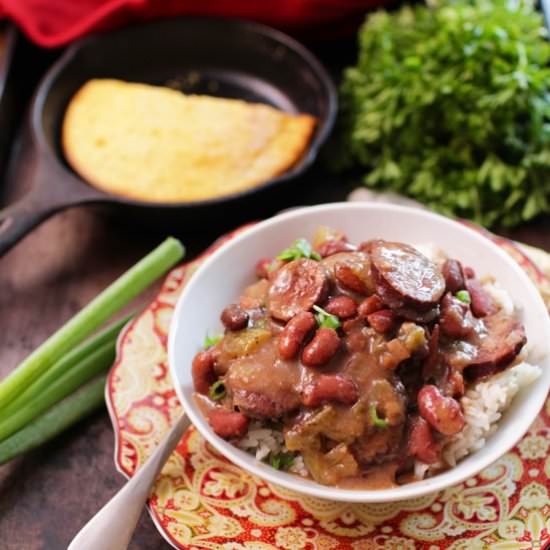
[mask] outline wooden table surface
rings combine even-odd
[[[127,223],[93,208],[77,208],[60,214],[46,222],[0,260],[0,376],[6,375],[14,366],[101,290],[159,242],[160,236],[140,227],[139,223]],[[93,415],[47,445],[0,468],[0,549],[5,550],[59,550],[65,548],[79,529],[124,483],[123,477],[115,471],[113,459],[113,433],[106,410]],[[315,168],[299,186],[301,191],[293,195],[292,204],[307,204],[344,199],[349,188]],[[130,548],[153,550],[171,548],[157,532],[147,515],[143,514]],[[541,220],[511,232],[510,236],[550,251],[550,220]],[[179,235],[189,249],[190,257],[197,253],[217,236],[218,231],[210,229],[207,222],[205,227],[188,230]],[[6,197],[17,195],[24,183],[26,164],[20,153],[6,184]],[[154,293],[153,289],[140,300],[144,305]],[[255,219],[252,211],[248,218]]]

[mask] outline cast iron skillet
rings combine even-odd
[[[333,83],[323,67],[309,51],[289,37],[273,29],[250,22],[217,18],[181,18],[160,21],[86,39],[70,47],[52,67],[41,82],[33,100],[30,119],[33,155],[35,160],[30,191],[18,202],[0,212],[0,256],[35,226],[53,214],[67,207],[95,203],[107,203],[125,211],[138,223],[159,223],[174,228],[234,215],[270,200],[271,194],[287,185],[311,165],[333,126],[336,110],[336,96]],[[108,194],[85,183],[65,162],[60,145],[60,128],[66,106],[74,93],[89,79],[103,77],[174,86],[187,93],[202,93],[271,104],[285,111],[310,113],[318,118],[318,125],[306,155],[288,172],[253,189],[216,199],[183,203],[150,203]]]

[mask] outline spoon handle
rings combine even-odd
[[[147,461],[125,485],[80,531],[69,545],[68,550],[96,550],[100,548],[104,550],[125,550],[130,541],[152,486],[162,468],[177,445],[189,424],[188,418],[183,414],[177,421]]]

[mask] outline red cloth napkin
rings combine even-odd
[[[181,15],[219,15],[252,19],[284,30],[291,33],[309,37],[326,38],[338,36],[353,31],[361,21],[366,10],[385,4],[384,0],[0,0],[0,15],[11,19],[37,44],[44,47],[55,47],[63,45],[88,33],[116,28],[128,24],[157,18]]]

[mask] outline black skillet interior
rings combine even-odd
[[[288,172],[253,190],[217,200],[169,205],[133,201],[109,195],[108,200],[124,206],[132,212],[140,211],[143,220],[163,221],[169,225],[185,225],[196,220],[228,218],[228,227],[247,218],[252,219],[281,205],[269,197],[288,185],[309,166],[332,128],[336,111],[336,98],[332,81],[320,64],[305,48],[282,33],[251,22],[213,18],[181,18],[159,21],[87,39],[70,49],[47,76],[36,97],[33,115],[33,126],[39,145],[50,150],[65,169],[72,172],[64,160],[60,145],[60,129],[65,109],[70,99],[82,84],[92,78],[114,78],[174,87],[186,93],[208,94],[270,104],[289,113],[306,112],[318,118],[318,125],[307,154]]]

